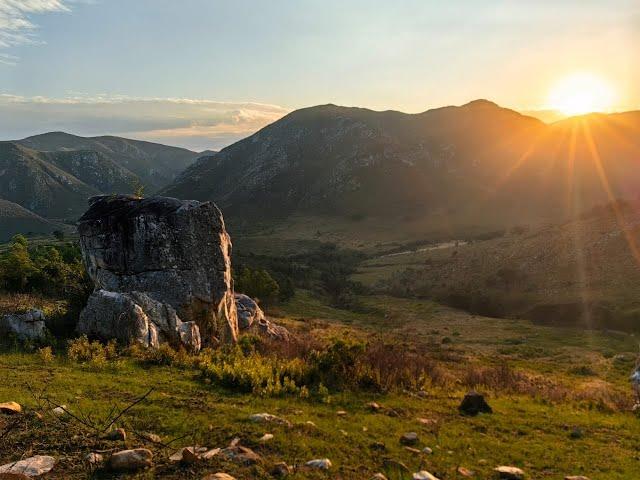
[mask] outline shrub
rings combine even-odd
[[[55,358],[51,347],[50,346],[46,346],[39,349],[38,352],[40,359],[44,364],[52,363],[54,359]]]
[[[74,339],[68,341],[67,355],[70,360],[80,363],[89,363],[97,365],[103,365],[117,357],[117,346],[115,340],[111,340],[105,345],[97,341],[92,342],[84,335],[78,338]]]
[[[235,287],[236,291],[244,293],[249,296],[258,299],[263,303],[270,304],[279,298],[279,285],[266,270],[257,269],[253,271],[245,266],[235,280]]]

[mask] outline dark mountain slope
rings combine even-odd
[[[50,233],[56,229],[56,225],[13,202],[0,199],[0,242],[8,241],[14,235],[18,233]]]
[[[388,219],[442,217],[452,224],[480,225],[487,224],[509,224],[556,220],[607,200],[612,196],[626,196],[639,185],[637,170],[633,168],[638,152],[638,114],[634,113],[606,116],[591,116],[548,125],[485,100],[479,100],[459,107],[445,107],[413,115],[391,111],[383,112],[327,105],[295,111],[251,136],[213,155],[199,159],[162,192],[168,196],[215,200],[231,218],[271,220],[296,216],[329,215],[337,218],[362,217]],[[592,143],[596,144],[601,157],[602,170],[594,167]],[[603,187],[603,176],[608,179],[609,189]]]

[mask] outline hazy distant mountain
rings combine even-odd
[[[609,194],[626,196],[640,185],[640,176],[637,168],[640,116],[637,112],[607,116],[597,115],[568,120],[550,125],[484,100],[478,100],[460,107],[445,107],[418,114],[406,114],[394,111],[378,112],[365,109],[326,105],[295,111],[251,136],[195,163],[162,192],[177,197],[215,200],[230,218],[278,219],[296,215],[326,215],[338,218],[378,218],[383,222],[438,216],[455,225],[510,224],[565,217],[577,205],[581,208],[606,201]],[[593,138],[601,156],[602,172],[598,170],[588,138]],[[602,173],[609,179],[610,192],[603,188]]]
[[[88,150],[100,153],[117,165],[136,175],[147,188],[148,192],[154,191],[170,183],[178,173],[182,171],[201,155],[186,149],[147,142],[111,136],[89,137],[81,137],[62,132],[52,132],[26,138],[17,142],[34,150],[49,151]]]
[[[61,132],[52,132],[12,142],[0,142],[0,198],[14,202],[42,216],[57,218],[74,218],[86,209],[88,196],[104,193],[130,193],[139,185],[144,185],[148,194],[170,182],[176,174],[196,159],[200,155],[185,149],[114,137],[102,137],[84,138]]]
[[[0,241],[7,241],[14,235],[18,233],[50,233],[56,229],[56,225],[26,209],[15,203],[0,199]]]

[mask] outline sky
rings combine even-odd
[[[439,106],[463,104],[478,98],[487,98],[503,106],[542,116],[549,108],[549,92],[563,78],[580,71],[595,74],[611,85],[615,95],[611,110],[640,109],[640,0],[468,0],[464,1],[396,0],[89,0],[0,0],[0,139],[14,139],[46,131],[61,130],[81,135],[112,134],[182,146],[196,150],[218,149],[248,135],[297,108],[329,103],[415,113]]]

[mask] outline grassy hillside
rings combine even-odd
[[[0,242],[5,242],[18,233],[25,233],[29,232],[36,233],[50,233],[60,227],[28,210],[15,203],[0,199]]]
[[[586,475],[595,480],[621,480],[640,476],[636,447],[640,423],[628,409],[631,399],[625,379],[634,362],[635,341],[628,336],[539,327],[527,322],[474,317],[426,302],[371,297],[364,300],[374,313],[358,314],[332,308],[309,294],[301,291],[287,307],[281,308],[279,320],[303,338],[373,342],[382,332],[387,342],[399,341],[405,352],[420,351],[433,364],[424,395],[413,389],[383,392],[341,390],[301,398],[297,395],[258,396],[207,380],[190,361],[158,357],[154,362],[124,353],[110,361],[79,363],[67,358],[60,349],[52,360],[40,355],[7,351],[0,355],[0,369],[8,381],[0,383],[0,398],[21,402],[28,413],[1,438],[0,464],[26,454],[51,454],[59,460],[49,478],[87,478],[90,472],[81,459],[88,452],[143,446],[154,451],[154,469],[128,478],[200,479],[207,473],[225,471],[240,479],[270,479],[272,466],[281,460],[298,467],[290,478],[307,479],[335,478],[352,479],[370,478],[374,472],[384,472],[392,479],[411,478],[385,466],[385,458],[400,461],[412,472],[424,468],[444,480],[462,478],[456,471],[460,465],[476,472],[476,478],[492,478],[492,468],[505,464],[519,466],[535,479],[557,479],[567,475]],[[182,446],[225,447],[235,437],[262,457],[257,463],[248,467],[216,456],[211,460],[186,465],[169,461],[168,456]],[[91,429],[68,417],[56,417],[50,413],[51,404],[64,404],[75,416],[88,415],[96,424],[140,398],[153,387],[153,391],[116,422],[129,433],[125,442],[100,439]],[[471,387],[484,391],[495,413],[476,417],[461,416],[456,409],[464,393]],[[291,422],[293,427],[250,422],[248,416],[263,412],[273,413]],[[418,451],[428,446],[434,453],[417,453],[401,446],[399,437],[410,430],[419,433]],[[326,473],[303,468],[304,461],[328,457],[334,466]],[[161,435],[161,445],[144,439],[145,431]],[[15,418],[0,416],[0,426],[4,431]],[[108,472],[98,471],[93,478],[116,478]],[[366,405],[373,400],[383,407],[377,412]],[[259,440],[266,432],[275,435],[269,442]],[[42,420],[30,414],[41,411]]]
[[[536,228],[521,227],[488,240],[448,244],[443,248],[434,248],[427,245],[394,254],[372,258],[363,264],[354,278],[367,284],[399,293],[434,298],[459,307],[497,316],[509,315],[531,318],[541,323],[632,329],[640,328],[638,293],[640,289],[640,266],[634,252],[640,240],[640,213],[635,205],[619,202],[594,209],[573,221],[558,225]]]

